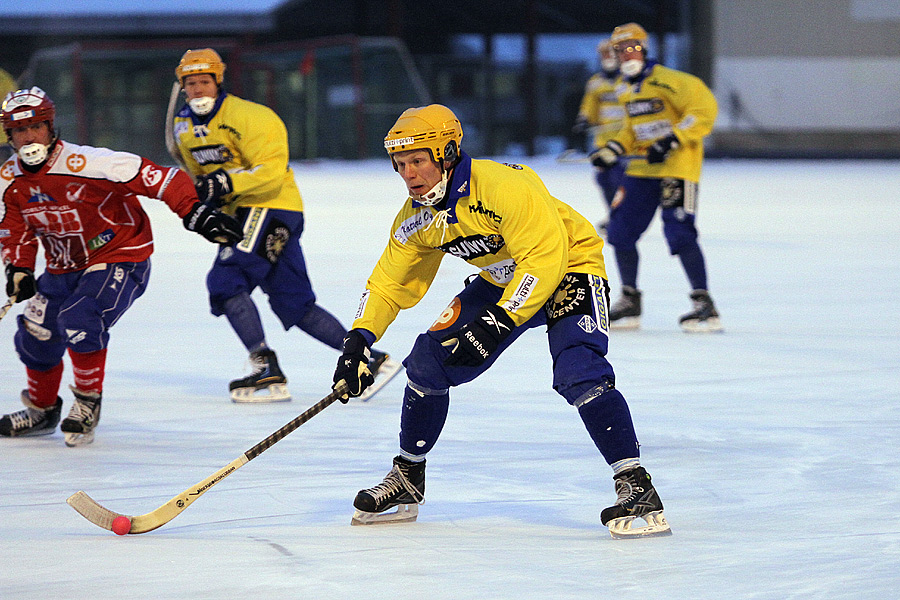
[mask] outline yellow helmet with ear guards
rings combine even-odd
[[[176,76],[179,82],[183,84],[184,78],[190,75],[205,74],[209,74],[213,76],[217,85],[221,85],[224,79],[224,74],[226,67],[219,54],[214,50],[210,48],[202,48],[204,49],[189,50],[184,54],[175,70]]]
[[[619,26],[615,27],[610,37],[610,41],[615,48],[620,44],[627,41],[634,40],[638,41],[641,45],[646,46],[648,35],[644,28],[636,23],[632,22]]]
[[[444,160],[453,163],[458,162],[460,145],[463,134],[461,123],[452,110],[443,105],[434,104],[426,106],[407,109],[402,113],[396,122],[390,129],[384,140],[384,146],[390,156],[396,153],[410,150],[423,149],[430,151],[433,160],[443,165]],[[392,158],[392,162],[396,171],[396,164]]]

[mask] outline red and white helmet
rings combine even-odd
[[[46,121],[52,132],[54,128],[55,110],[55,104],[44,91],[37,86],[30,89],[23,89],[10,92],[5,98],[0,108],[0,121],[9,138],[11,128],[29,125]]]

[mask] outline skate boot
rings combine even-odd
[[[26,437],[52,434],[55,430],[61,415],[62,400],[58,396],[55,404],[50,407],[43,408],[35,406],[31,401],[26,389],[21,391],[21,400],[26,408],[16,412],[5,415],[0,419],[0,436],[9,437]]]
[[[90,444],[94,441],[94,430],[99,421],[101,409],[101,395],[94,392],[85,392],[71,386],[69,386],[76,398],[67,417],[62,422],[60,428],[64,433],[66,446],[73,447]]]
[[[617,539],[671,535],[671,530],[663,513],[663,505],[652,483],[650,476],[643,467],[635,467],[614,476],[616,490],[618,498],[614,505],[603,510],[600,517],[602,524],[608,526],[611,536]],[[632,522],[639,517],[648,524],[641,527],[632,527]]]
[[[424,503],[425,481],[425,461],[414,463],[398,455],[393,461],[393,468],[385,477],[383,482],[371,488],[359,491],[354,501],[355,511],[351,521],[351,525],[367,525],[384,523],[414,522],[418,517],[418,504]],[[397,506],[397,511],[387,513],[383,512]]]
[[[638,329],[640,325],[641,305],[641,292],[630,286],[623,286],[622,291],[622,296],[610,307],[610,328],[622,330]]]
[[[371,351],[371,359],[368,364],[368,368],[374,377],[374,381],[372,385],[365,389],[359,397],[361,401],[366,402],[392,380],[394,376],[401,371],[403,367],[401,363],[392,359],[388,354],[372,348]]]
[[[693,303],[693,310],[681,316],[678,323],[685,332],[721,332],[723,328],[720,321],[718,313],[709,294],[706,290],[695,290],[691,292],[690,297]]]
[[[290,401],[291,397],[286,386],[287,380],[280,368],[274,351],[267,348],[250,353],[250,360],[253,372],[246,377],[230,382],[229,386],[232,401],[236,403],[262,403],[286,401]],[[257,391],[262,393],[257,395]]]

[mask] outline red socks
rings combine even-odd
[[[57,365],[46,371],[39,371],[26,367],[28,395],[30,400],[35,407],[44,408],[52,407],[56,402],[63,371],[63,363],[61,360]]]
[[[74,376],[74,386],[79,390],[83,392],[95,393],[101,396],[105,372],[106,348],[93,352],[81,353],[73,352],[70,348],[68,351],[72,363]]]

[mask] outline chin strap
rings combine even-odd
[[[425,206],[433,206],[441,202],[445,196],[449,177],[449,171],[445,169],[442,172],[442,178],[431,190],[421,195],[413,195],[412,198],[416,202]]]
[[[189,99],[188,103],[192,111],[199,116],[204,116],[211,112],[214,107],[217,99],[213,97],[201,97],[197,98]]]

